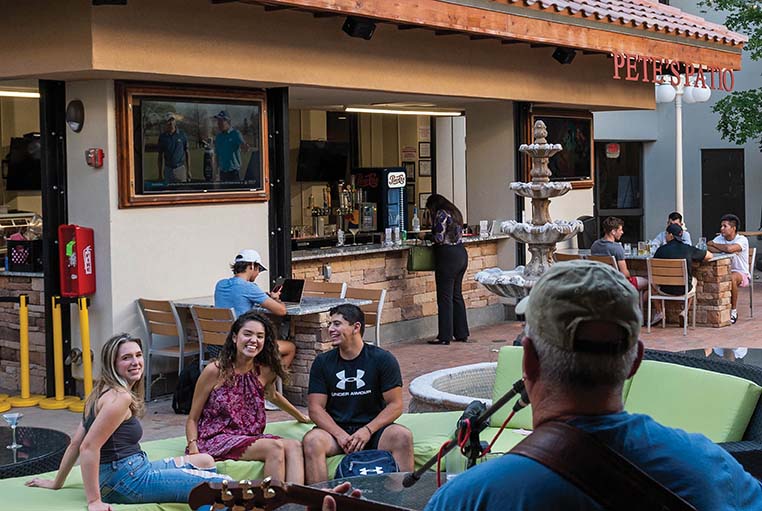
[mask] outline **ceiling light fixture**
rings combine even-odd
[[[452,110],[448,111],[442,110],[416,110],[379,108],[361,107],[345,107],[344,111],[348,112],[359,113],[395,114],[398,115],[415,115],[441,117],[454,117],[463,115],[463,111]]]
[[[27,98],[40,98],[39,92],[29,92],[10,90],[0,90],[0,97],[4,97]]]

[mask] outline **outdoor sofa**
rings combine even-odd
[[[719,361],[712,361],[661,352],[648,352],[648,357],[635,377],[625,385],[625,402],[627,411],[650,414],[663,423],[690,431],[703,433],[729,450],[757,477],[762,476],[762,414],[759,403],[762,380],[762,369]],[[22,483],[30,477],[0,480],[0,489],[6,509],[14,509],[80,511],[86,502],[78,468],[74,467],[63,490],[54,491],[26,488]],[[397,421],[413,431],[416,468],[420,467],[450,438],[463,407],[470,402],[472,396],[460,396],[462,408],[440,412],[406,413]],[[481,396],[485,401],[502,396],[521,375],[521,347],[503,347],[496,364],[475,364],[482,367],[475,378],[481,379],[483,388],[492,388],[487,396]],[[525,408],[513,418],[494,446],[493,452],[506,452],[531,431],[531,411]],[[141,444],[151,459],[181,455],[185,445],[184,436]],[[262,478],[262,462],[225,461],[217,464],[219,471],[240,479]],[[300,440],[312,426],[287,421],[267,424],[266,432]],[[116,505],[115,509],[156,511],[161,510],[188,510],[187,506],[176,504],[146,504],[128,506]],[[481,435],[481,440],[491,440],[508,414],[508,406],[492,416],[490,426]],[[411,393],[415,392],[412,407],[419,408],[424,404],[416,384],[411,383]],[[328,460],[329,475],[333,473],[342,456],[335,456]],[[457,378],[449,377],[443,386],[451,390],[458,386]],[[452,374],[458,374],[459,368],[453,368]],[[442,393],[457,397],[452,392]]]

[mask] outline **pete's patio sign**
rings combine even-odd
[[[630,55],[623,53],[613,53],[614,66],[613,73],[613,79],[623,79],[627,81],[638,81],[662,84],[670,83],[674,86],[678,86],[680,70],[684,68],[687,80],[696,87],[709,88],[713,90],[733,91],[734,85],[734,73],[732,69],[704,66],[668,59],[637,55]]]

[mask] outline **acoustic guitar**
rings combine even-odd
[[[210,505],[212,510],[248,511],[255,509],[274,510],[286,504],[296,504],[306,506],[310,509],[320,510],[325,496],[330,494],[336,502],[337,511],[413,511],[408,508],[404,508],[341,494],[332,493],[328,490],[320,489],[289,483],[276,481],[269,477],[259,481],[244,480],[239,482],[226,481],[218,482],[206,482],[198,485],[191,491],[188,503],[193,511],[204,505]]]

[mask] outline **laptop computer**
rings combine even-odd
[[[299,305],[302,299],[305,282],[304,279],[284,279],[281,285],[281,290],[280,299],[286,306],[291,305]]]

